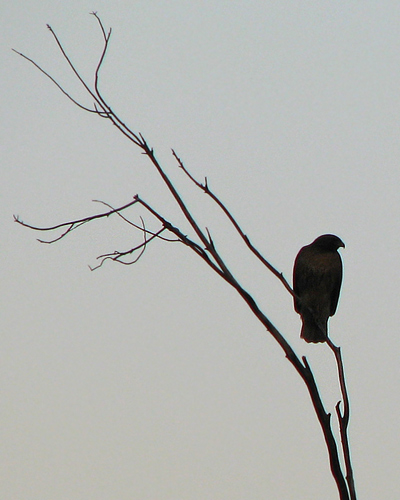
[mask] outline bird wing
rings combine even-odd
[[[337,252],[322,252],[311,245],[302,248],[297,255],[294,266],[293,281],[294,291],[298,298],[294,297],[294,305],[296,312],[302,313],[302,305],[310,308],[315,311],[326,311],[327,315],[331,316],[336,312],[342,279],[342,264],[340,256]]]

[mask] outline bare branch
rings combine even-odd
[[[142,142],[142,147],[143,151],[148,157],[151,161],[169,190],[174,198],[186,219],[189,223],[200,240],[208,250],[209,243],[203,231],[202,231],[184,202],[173,184],[163,169],[155,156],[153,149],[149,147],[144,137],[140,133],[140,137]],[[218,261],[218,256],[216,253],[212,256]]]
[[[206,177],[204,184],[195,179],[185,166],[183,162],[172,148],[172,153],[177,161],[179,166],[194,184],[212,198],[215,203],[220,207],[234,227],[241,237],[247,246],[256,257],[278,278],[293,297],[295,296],[294,292],[282,273],[280,272],[265,259],[259,251],[251,242],[249,238],[243,231],[231,213],[226,206],[210,189]]]
[[[107,36],[106,34],[103,23],[97,13],[97,11],[94,11],[90,13],[96,18],[98,22],[100,27],[103,34],[104,40],[107,42],[109,39],[110,38],[112,29],[110,28]]]
[[[95,109],[95,110],[88,108],[77,101],[47,72],[33,60],[24,54],[14,49],[10,49],[31,63],[57,86],[61,92],[77,106],[82,109],[88,112],[97,114],[101,114],[101,112]]]
[[[166,229],[176,235],[179,240],[184,244],[190,248],[198,255],[218,274],[222,277],[224,277],[223,273],[219,267],[212,261],[204,249],[197,243],[190,239],[187,235],[183,234],[181,230],[166,219],[147,203],[137,195],[136,195],[135,199],[143,206],[161,222]]]
[[[326,442],[332,474],[336,482],[341,500],[350,500],[349,493],[354,489],[347,435],[347,429],[349,418],[349,406],[342,361],[339,348],[333,348],[338,364],[339,375],[344,404],[344,411],[342,416],[338,403],[336,410],[339,421],[347,475],[347,484],[342,471],[336,443],[331,426],[331,415],[325,411],[313,373],[306,358],[301,361],[288,342],[261,310],[251,295],[238,282],[217,250],[208,228],[202,229],[157,159],[153,150],[142,135],[131,130],[114,112],[102,96],[99,87],[100,72],[108,47],[111,35],[111,28],[107,34],[100,18],[93,12],[102,33],[104,44],[94,75],[94,91],[88,86],[75,67],[54,31],[48,26],[63,56],[78,79],[94,101],[94,110],[82,106],[67,93],[53,78],[31,59],[16,51],[20,55],[32,63],[47,77],[76,105],[101,117],[108,118],[118,130],[142,151],[148,158],[160,176],[191,228],[197,241],[182,233],[180,229],[169,221],[159,212],[137,195],[132,202],[116,209],[104,202],[100,202],[109,207],[110,211],[81,219],[67,222],[51,227],[42,228],[23,223],[18,217],[14,217],[15,222],[38,231],[50,231],[62,228],[66,228],[63,234],[48,243],[57,241],[76,228],[93,220],[106,217],[116,213],[126,222],[141,231],[143,235],[143,242],[127,251],[116,251],[98,256],[100,263],[91,270],[101,267],[107,259],[126,265],[130,265],[139,260],[150,242],[157,239],[181,242],[195,252],[207,265],[236,290],[257,318],[270,333],[283,350],[288,360],[296,370],[306,385]],[[280,280],[291,295],[295,296],[293,290],[282,274],[264,258],[254,246],[225,205],[209,188],[206,178],[203,185],[191,175],[179,157],[172,151],[179,166],[194,184],[205,192],[220,208],[253,254]],[[136,203],[140,204],[162,224],[162,228],[156,232],[147,231],[143,219],[140,227],[119,213]],[[172,233],[177,239],[171,240],[160,235],[165,231]],[[132,261],[127,262],[122,258],[139,252]],[[351,500],[355,500],[355,496],[351,496]]]
[[[66,222],[58,224],[54,226],[44,227],[34,226],[23,222],[18,216],[14,215],[14,222],[15,222],[25,227],[38,231],[51,231],[59,229],[63,227],[67,227],[67,230],[59,237],[51,241],[46,241],[38,240],[44,243],[52,243],[61,239],[67,235],[68,233],[84,224],[97,219],[108,217],[114,213],[118,213],[123,210],[139,202],[135,197],[134,200],[116,209],[113,209],[107,212],[90,216],[84,218]]]
[[[344,370],[344,366],[340,347],[336,346],[328,337],[327,344],[333,352],[337,363],[338,375],[343,401],[343,414],[340,410],[340,400],[336,406],[336,410],[341,438],[344,459],[346,470],[346,479],[349,489],[351,500],[356,500],[356,494],[353,471],[352,467],[348,434],[348,428],[350,416],[350,405],[346,383]]]
[[[90,88],[86,83],[83,78],[77,70],[66,52],[58,37],[52,28],[48,23],[47,27],[51,33],[57,44],[63,56],[74,73],[86,90],[92,97],[98,105],[104,112],[108,112],[108,109],[103,109],[103,104],[96,95]]]
[[[162,232],[166,230],[165,228],[160,229],[157,233],[154,233],[148,240],[146,236],[147,232],[144,226],[143,231],[144,241],[140,244],[133,248],[127,251],[122,252],[118,251],[114,251],[113,253],[105,254],[98,256],[97,259],[101,259],[100,264],[94,267],[89,266],[90,270],[93,271],[101,267],[106,260],[111,260],[118,263],[126,265],[131,265],[137,262],[141,258],[145,251],[148,243],[154,239],[159,237]],[[140,251],[139,255],[131,261],[128,262],[121,260],[122,257],[134,254],[137,250],[141,250]],[[171,239],[166,241],[172,241]]]
[[[98,63],[95,72],[95,77],[94,86],[96,94],[99,99],[103,105],[103,107],[109,111],[107,104],[102,97],[99,88],[99,72],[104,60],[108,47],[112,31],[111,27],[107,35],[101,20],[98,16],[96,12],[92,12],[92,14],[97,20],[100,26],[103,35],[104,41],[103,51],[102,52]]]

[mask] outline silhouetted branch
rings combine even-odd
[[[350,405],[346,383],[344,369],[343,360],[341,354],[341,349],[337,346],[328,338],[327,342],[329,346],[334,353],[337,364],[339,381],[343,400],[343,414],[340,409],[340,400],[335,407],[339,424],[343,453],[346,471],[346,479],[348,486],[351,500],[356,500],[356,494],[353,471],[352,467],[348,434],[348,428],[350,416]]]
[[[52,28],[48,23],[47,27],[55,40],[64,58],[67,62],[77,78],[81,83],[85,89],[92,97],[101,108],[103,105],[102,101],[98,99],[94,92],[90,88],[86,83],[83,78],[77,70],[69,57],[63,47],[63,46],[58,37]],[[105,46],[105,50],[106,50],[108,42],[107,40]],[[108,111],[105,108],[104,111]]]
[[[65,90],[55,79],[33,60],[24,54],[14,49],[10,49],[31,63],[41,72],[55,84],[61,92],[77,106],[82,109],[88,112],[92,113],[101,114],[98,110],[93,110],[84,106],[77,101],[67,92]]]
[[[135,204],[139,202],[135,197],[134,200],[116,209],[113,209],[107,212],[90,216],[84,218],[66,222],[58,224],[54,226],[42,227],[32,225],[25,223],[20,219],[18,215],[14,215],[14,221],[19,224],[23,226],[34,230],[43,232],[52,231],[65,227],[68,229],[60,236],[52,240],[47,241],[41,240],[37,240],[43,243],[52,243],[58,241],[64,237],[72,231],[82,225],[97,219],[108,217],[113,214],[118,213]]]
[[[98,256],[97,259],[100,259],[100,263],[96,266],[93,267],[89,266],[90,270],[93,271],[101,267],[106,260],[111,260],[118,263],[126,265],[131,265],[137,262],[143,255],[148,243],[154,239],[160,237],[160,235],[166,228],[161,229],[155,233],[153,233],[151,237],[147,240],[147,231],[143,220],[142,218],[143,228],[142,227],[143,233],[144,242],[131,249],[123,252],[119,251],[114,251],[113,253],[105,254]],[[121,259],[126,256],[133,254],[140,249],[139,255],[132,260],[127,262]]]
[[[145,228],[144,220],[140,217],[142,221],[142,226],[138,226],[140,225],[134,223],[121,214],[121,209],[116,209],[106,202],[105,202],[101,200],[93,200],[94,202],[103,204],[109,208],[114,211],[114,213],[124,220],[126,223],[141,231],[144,233],[151,235],[155,235],[155,233]],[[180,241],[177,239],[173,240],[163,237],[158,234],[157,237],[162,240],[169,242],[171,242]],[[136,194],[135,201],[135,202],[139,203],[141,202],[137,199],[137,195]],[[122,209],[125,208],[124,206]]]
[[[165,228],[171,232],[177,237],[180,242],[184,244],[190,248],[198,255],[218,274],[222,277],[224,277],[221,270],[210,257],[207,250],[184,234],[181,230],[166,219],[159,213],[147,203],[137,195],[136,195],[135,199],[162,223]]]
[[[270,263],[259,251],[251,242],[248,236],[243,231],[236,220],[223,202],[210,190],[206,176],[204,184],[196,180],[192,174],[188,171],[183,162],[172,148],[172,153],[177,161],[179,166],[194,184],[212,198],[215,203],[220,207],[253,254],[280,280],[289,292],[294,298],[295,293],[281,272],[280,272],[273,266]]]
[[[14,217],[15,221],[21,225],[39,231],[50,231],[66,228],[60,236],[45,243],[51,243],[59,240],[80,226],[94,220],[116,214],[127,223],[142,232],[143,242],[126,251],[116,251],[98,256],[99,264],[91,269],[98,269],[108,259],[128,266],[141,258],[149,243],[158,239],[170,242],[180,242],[196,253],[214,272],[235,289],[261,323],[270,333],[283,350],[286,357],[305,383],[324,436],[329,456],[330,466],[341,500],[356,500],[347,433],[349,418],[349,405],[340,350],[328,338],[328,344],[334,352],[337,361],[344,408],[342,416],[338,403],[336,410],[339,423],[347,476],[345,480],[340,462],[337,444],[331,425],[331,414],[326,412],[311,368],[305,357],[299,358],[289,343],[262,311],[250,293],[241,286],[221,255],[208,228],[201,227],[161,165],[154,152],[140,132],[133,131],[121,120],[104,98],[99,89],[101,68],[108,48],[111,35],[111,28],[107,33],[97,13],[93,12],[93,16],[97,19],[104,41],[103,48],[97,65],[94,71],[94,90],[89,87],[78,72],[53,29],[48,27],[62,55],[77,78],[94,101],[94,110],[90,109],[80,104],[52,77],[31,59],[19,52],[15,51],[30,62],[48,78],[75,104],[80,108],[107,119],[147,157],[159,175],[190,227],[193,236],[189,237],[175,224],[165,218],[160,211],[151,206],[138,195],[129,203],[115,209],[105,202],[99,202],[111,209],[107,212],[63,223],[50,227],[39,227],[24,223],[18,217]],[[173,155],[186,176],[212,199],[223,212],[252,253],[279,279],[291,295],[295,296],[291,287],[284,277],[255,247],[226,206],[210,189],[206,178],[204,184],[197,181],[184,165],[181,160],[173,150]],[[162,228],[154,232],[146,229],[143,219],[141,226],[134,223],[120,213],[134,204],[140,205],[161,224]],[[172,240],[161,235],[166,231],[173,234],[177,238]],[[129,262],[123,259],[128,256],[134,257]]]
[[[111,27],[107,35],[101,20],[98,16],[96,12],[92,12],[92,14],[97,20],[101,29],[103,36],[104,40],[104,44],[102,53],[96,68],[95,73],[95,79],[94,86],[96,94],[103,106],[107,109],[107,105],[104,101],[99,90],[99,75],[100,69],[103,63],[107,50],[112,31]]]

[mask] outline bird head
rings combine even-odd
[[[312,244],[313,245],[317,246],[324,249],[334,251],[341,247],[345,248],[345,244],[344,243],[338,236],[331,234],[324,234],[315,239]]]

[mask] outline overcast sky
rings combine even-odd
[[[399,461],[399,282],[400,2],[390,1],[151,1],[0,1],[1,189],[0,440],[1,498],[5,500],[283,500],[338,499],[324,442],[305,387],[281,350],[233,290],[183,245],[155,241],[133,267],[109,263],[92,273],[98,254],[131,248],[141,242],[141,235],[116,217],[92,223],[51,246],[35,241],[40,235],[13,223],[13,213],[28,223],[48,226],[104,210],[94,199],[121,206],[138,193],[184,231],[190,231],[148,161],[110,123],[75,107],[54,85],[10,48],[31,56],[87,107],[93,104],[75,80],[45,24],[50,23],[84,77],[90,82],[103,45],[100,30],[90,11],[98,11],[106,27],[113,27],[112,42],[101,73],[101,89],[109,103],[125,122],[145,136],[202,225],[211,231],[217,246],[240,281],[299,354],[307,356],[315,372],[327,409],[332,412],[340,397],[332,355],[325,345],[308,345],[299,339],[300,320],[283,285],[252,257],[212,203],[185,178],[170,155],[173,147],[196,177],[208,180],[257,247],[290,280],[295,253],[321,233],[335,233],[343,239],[344,283],[337,313],[330,321],[331,338],[342,347],[352,408],[350,434],[355,478],[360,500],[398,499],[400,488]],[[141,209],[131,209],[130,218],[154,230],[158,225]]]

